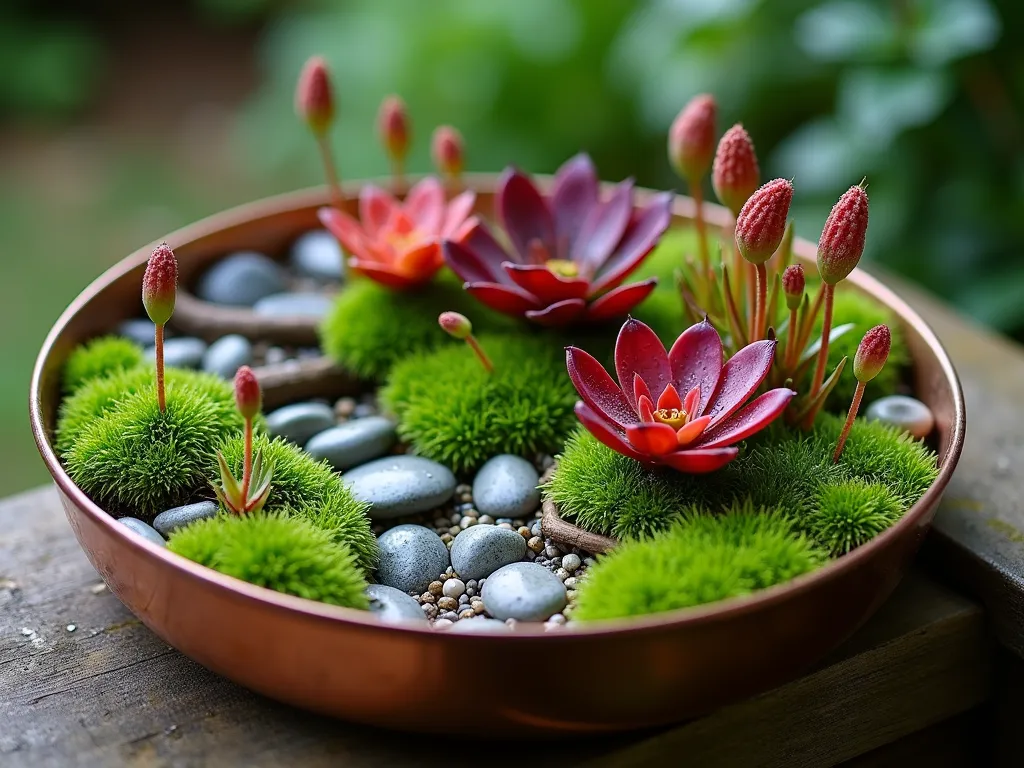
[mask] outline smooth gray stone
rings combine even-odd
[[[250,365],[253,360],[253,348],[251,342],[244,336],[237,334],[231,334],[219,338],[208,347],[201,363],[202,370],[216,374],[226,379],[232,379],[239,368],[244,365]]]
[[[541,566],[526,561],[504,566],[487,577],[482,592],[482,598],[486,609],[493,617],[503,620],[511,618],[521,621],[543,621],[564,608],[567,602],[566,590],[563,583],[552,572]]]
[[[452,544],[451,551],[451,565],[463,581],[486,578],[503,566],[520,561],[525,557],[527,547],[525,538],[517,532],[492,525],[475,525],[459,533]]]
[[[219,508],[218,504],[212,501],[204,501],[172,508],[157,515],[152,525],[162,536],[168,536],[177,529],[184,527],[193,522],[213,517],[218,513]]]
[[[381,583],[407,593],[413,591],[421,593],[450,565],[448,550],[445,545],[434,531],[423,526],[407,524],[397,526],[384,532],[378,539],[380,555],[376,578]]]
[[[338,281],[344,279],[344,258],[342,249],[336,238],[328,230],[318,229],[307,232],[299,237],[293,244],[290,251],[290,261],[292,266],[299,275],[319,279]]]
[[[381,416],[372,416],[347,422],[321,432],[313,437],[305,446],[306,451],[318,461],[325,459],[338,471],[346,470],[386,454],[394,444],[397,438],[395,424],[390,420]]]
[[[473,634],[503,633],[507,633],[512,631],[510,627],[502,621],[482,616],[477,616],[476,618],[468,619],[462,619],[454,624],[449,631],[460,633]]]
[[[331,407],[322,403],[305,402],[288,405],[272,411],[266,418],[267,428],[270,435],[282,437],[301,446],[306,444],[315,435],[332,427],[335,422],[335,416]]]
[[[928,436],[934,428],[935,421],[934,416],[928,406],[916,399],[908,396],[898,395],[891,395],[880,399],[872,403],[867,409],[865,416],[867,421],[876,420],[887,423],[907,432],[912,436],[918,439],[922,439]]]
[[[375,615],[380,621],[387,623],[400,623],[408,621],[414,621],[426,623],[427,619],[419,603],[408,594],[393,587],[382,584],[371,584],[366,589],[366,593],[370,601],[369,611]]]
[[[334,300],[329,296],[320,293],[302,292],[280,293],[267,296],[257,301],[253,306],[253,311],[257,314],[265,316],[284,317],[309,317],[319,319],[324,317],[330,309]]]
[[[213,265],[200,278],[196,291],[197,296],[203,300],[230,306],[251,306],[264,297],[286,290],[286,276],[283,268],[265,255],[254,251],[243,251],[231,254]]]
[[[345,473],[343,477],[356,498],[370,504],[369,516],[373,519],[387,519],[426,511],[442,505],[452,497],[457,482],[451,471],[442,465],[421,457],[403,455],[386,457],[359,466]]]
[[[179,337],[164,340],[164,361],[165,367],[169,367],[193,369],[199,369],[208,346],[203,340],[192,337]],[[155,361],[155,346],[150,346],[145,351],[146,357],[151,362]]]
[[[510,455],[499,455],[488,460],[479,470],[473,482],[472,489],[474,506],[480,512],[496,518],[512,518],[523,517],[535,511],[540,504],[539,475],[533,464],[518,456]]]
[[[155,340],[155,326],[153,322],[147,319],[139,318],[133,318],[121,322],[114,331],[119,335],[125,337],[137,343],[143,347],[148,347],[153,345]]]
[[[160,546],[166,547],[166,541],[157,530],[145,522],[139,519],[131,517],[123,517],[118,519],[118,522],[151,542]]]

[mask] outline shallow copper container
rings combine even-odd
[[[161,638],[208,668],[272,698],[348,720],[411,730],[427,730],[431,714],[444,706],[487,713],[476,724],[481,732],[510,733],[515,726],[530,725],[532,733],[616,731],[679,721],[786,682],[802,672],[855,631],[894,589],[922,540],[961,453],[965,428],[964,395],[946,351],[924,321],[890,290],[859,269],[849,281],[892,309],[900,318],[912,354],[914,392],[934,411],[940,472],[934,484],[896,525],[846,556],[802,577],[744,598],[631,620],[618,620],[557,632],[526,625],[507,635],[471,635],[382,625],[367,613],[320,604],[266,590],[211,571],[140,539],[99,508],[68,478],[55,453],[52,438],[59,402],[59,375],[67,355],[79,343],[141,313],[140,282],[150,246],[133,253],[97,279],[66,310],[50,332],[37,359],[30,391],[31,424],[39,450],[55,481],[70,524],[87,555],[113,593]],[[249,248],[277,254],[299,233],[319,225],[314,211],[328,200],[324,189],[282,195],[216,215],[166,237],[179,258],[183,282],[229,250]],[[569,714],[556,698],[540,696],[517,675],[515,659],[529,657],[556,670],[561,685],[575,693]],[[490,213],[496,179],[476,176],[468,181],[478,191],[479,210]],[[473,686],[452,687],[450,672],[471,660]],[[693,202],[680,196],[673,205],[677,222],[692,218]],[[707,205],[711,225],[728,226],[728,214],[718,206]],[[798,239],[797,256],[813,260],[814,245]],[[348,188],[350,208],[355,209],[355,186]],[[651,193],[638,191],[638,204]]]

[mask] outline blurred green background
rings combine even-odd
[[[633,174],[643,185],[680,188],[664,161],[665,133],[676,112],[695,92],[713,92],[720,103],[720,132],[737,120],[746,124],[758,149],[764,177],[793,177],[798,234],[814,240],[832,203],[847,187],[867,176],[872,203],[869,257],[911,277],[985,323],[1024,336],[1024,97],[1024,4],[1017,0],[600,0],[388,0],[199,0],[125,5],[111,0],[9,0],[0,9],[0,321],[0,434],[3,438],[0,495],[39,484],[46,476],[29,436],[25,406],[30,367],[44,335],[65,305],[101,271],[131,251],[196,218],[271,193],[321,181],[314,145],[292,113],[292,85],[305,58],[314,52],[325,55],[335,75],[341,118],[334,139],[343,174],[349,178],[383,173],[387,167],[372,130],[380,97],[395,92],[407,99],[414,122],[413,170],[426,170],[428,134],[441,122],[453,122],[466,136],[469,170],[497,170],[509,162],[546,172],[580,148],[590,151],[608,180]]]

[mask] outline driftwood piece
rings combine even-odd
[[[616,539],[587,531],[572,524],[561,518],[556,505],[549,499],[545,499],[542,504],[542,531],[545,536],[569,548],[576,547],[593,554],[601,554],[614,548],[618,543]],[[548,469],[540,480],[542,485],[549,482],[555,471],[557,465]]]
[[[174,328],[187,334],[199,337],[207,341],[213,341],[227,334],[240,334],[252,340],[263,340],[282,345],[299,346],[316,346],[318,342],[318,319],[304,316],[270,316],[257,314],[250,308],[225,306],[201,300],[182,287],[178,289],[174,313],[171,323]]]
[[[270,409],[299,400],[322,397],[335,398],[359,393],[361,387],[358,379],[326,357],[302,359],[254,368],[254,372],[260,384],[265,408]]]

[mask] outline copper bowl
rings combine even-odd
[[[529,725],[532,733],[618,731],[679,721],[786,682],[809,667],[856,630],[894,589],[920,544],[961,453],[965,428],[964,396],[949,357],[925,322],[891,291],[859,269],[849,281],[892,309],[900,318],[912,353],[914,391],[935,413],[940,473],[932,486],[896,525],[846,556],[800,578],[744,598],[631,620],[609,621],[553,633],[528,625],[504,635],[462,634],[382,625],[368,614],[283,595],[230,578],[179,557],[132,534],[90,500],[67,476],[53,448],[52,436],[59,403],[59,373],[72,347],[140,312],[140,279],[150,246],[133,253],[96,280],[64,312],[45,341],[35,366],[30,395],[31,422],[38,448],[57,485],[69,521],[86,554],[114,594],[162,639],[213,671],[275,699],[348,720],[407,730],[428,730],[432,713],[452,706],[488,714],[477,721],[480,732],[511,733],[516,726]],[[279,253],[300,232],[318,225],[314,211],[328,200],[324,189],[277,196],[217,215],[168,236],[187,277],[228,250],[247,248]],[[561,685],[576,693],[571,709],[519,682],[515,660],[528,656],[555,666]],[[494,177],[471,178],[482,210],[491,210]],[[451,688],[451,673],[469,660],[472,684]],[[673,205],[677,222],[692,218],[693,202],[680,196]],[[724,208],[706,206],[711,225],[726,226],[730,222]],[[812,260],[815,246],[798,240],[797,256]],[[638,192],[639,204],[651,193]]]

